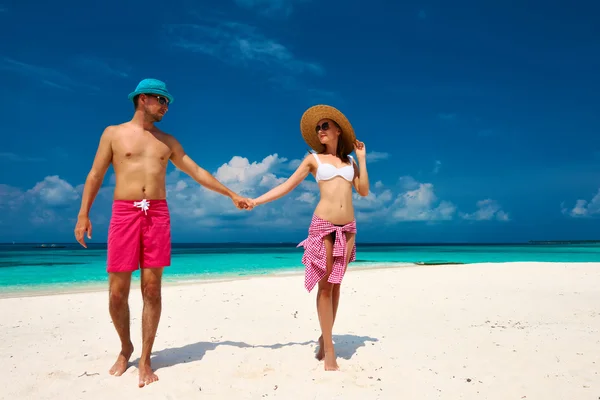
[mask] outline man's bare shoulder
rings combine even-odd
[[[178,144],[178,140],[176,139],[174,135],[165,132],[157,128],[156,132],[155,133],[159,139],[165,143],[170,147],[171,147]]]
[[[119,124],[106,126],[102,134],[110,137],[118,134],[118,133],[131,128],[127,122],[125,123]]]
[[[161,136],[161,138],[173,138],[173,135],[170,134],[156,127],[155,126],[152,132],[157,135]]]

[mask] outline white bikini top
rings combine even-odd
[[[322,163],[316,153],[310,153],[316,158],[318,165],[317,171],[315,177],[316,181],[318,182],[322,180],[329,180],[335,177],[340,176],[350,182],[354,179],[354,170],[353,165],[354,161],[351,155],[347,156],[351,159],[351,165],[345,165],[339,168],[338,168],[331,164],[327,163]]]

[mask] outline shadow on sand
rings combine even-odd
[[[360,347],[365,347],[368,341],[373,344],[379,340],[368,336],[359,336],[346,334],[344,335],[335,335],[334,333],[333,338],[337,358],[342,358],[349,361],[352,357]]]
[[[240,348],[265,348],[274,350],[290,346],[307,346],[318,342],[315,340],[303,342],[297,342],[279,343],[271,345],[253,345],[243,342],[224,341],[220,342],[199,342],[175,348],[170,348],[161,350],[154,352],[151,359],[153,368],[156,372],[158,369],[170,367],[179,364],[200,361],[208,351],[212,351],[221,346],[228,346]],[[366,336],[346,335],[333,335],[337,356],[344,359],[349,360],[355,353],[358,348],[366,346],[366,342],[377,342],[378,339]],[[133,365],[139,364],[139,359],[132,361]]]

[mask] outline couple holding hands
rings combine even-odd
[[[356,140],[352,125],[340,111],[328,105],[315,105],[304,112],[300,124],[302,136],[313,151],[307,155],[296,170],[286,181],[253,200],[244,198],[234,193],[193,161],[174,137],[161,131],[154,124],[162,119],[174,101],[164,82],[154,79],[143,79],[129,96],[134,105],[134,115],[130,121],[107,127],[102,134],[91,169],[86,179],[74,236],[83,247],[87,247],[84,237],[91,239],[92,226],[88,215],[109,166],[113,166],[115,177],[112,211],[107,242],[107,270],[109,278],[109,312],[121,342],[121,351],[109,372],[116,376],[122,375],[128,367],[134,347],[130,335],[128,299],[132,272],[140,268],[142,297],[144,305],[142,315],[142,349],[139,364],[139,388],[158,380],[151,367],[150,357],[161,314],[161,287],[163,268],[171,264],[171,234],[170,215],[166,199],[166,169],[169,161],[201,185],[230,198],[238,209],[249,209],[278,199],[293,191],[310,173],[314,176],[320,191],[320,199],[314,211],[306,239],[297,245],[304,247],[302,261],[305,266],[305,289],[310,292],[318,284],[317,308],[321,331],[317,359],[324,360],[324,370],[338,370],[332,336],[332,330],[339,304],[340,287],[348,264],[356,259],[356,224],[352,200],[354,188],[359,195],[366,196],[370,192],[364,143]],[[357,160],[350,155],[354,150]]]

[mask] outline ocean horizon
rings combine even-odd
[[[362,268],[451,264],[518,262],[600,262],[600,240],[578,240],[574,241],[542,241],[519,243],[357,243],[357,260],[348,267]],[[89,243],[87,250],[77,243],[58,243],[0,243],[0,287],[4,292],[46,290],[58,291],[106,282],[106,243]],[[298,243],[253,243],[230,242],[226,243],[172,243],[172,264],[165,269],[164,282],[180,282],[210,279],[243,277],[287,273],[302,273],[304,269],[301,260],[303,249],[296,247]],[[134,279],[139,279],[139,270],[134,273]]]

